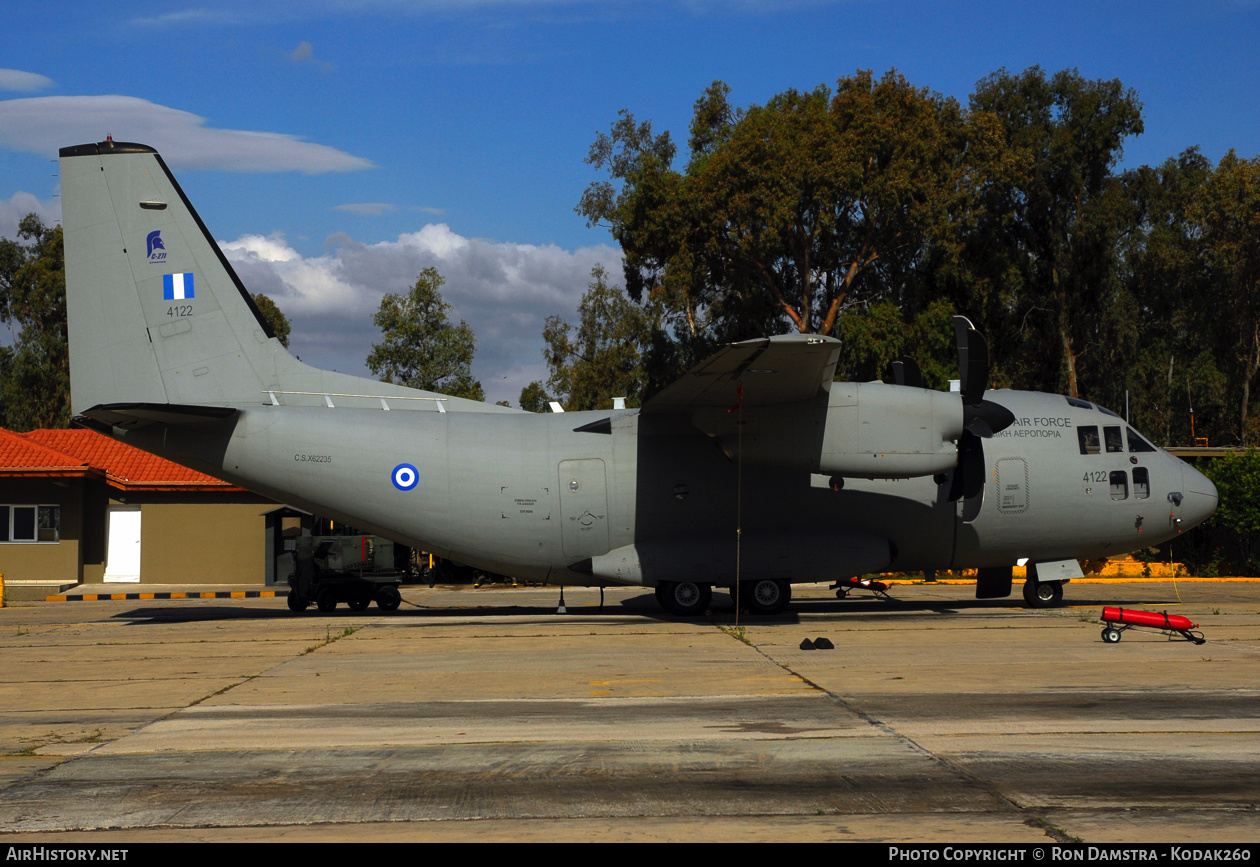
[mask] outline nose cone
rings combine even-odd
[[[1182,487],[1184,498],[1178,513],[1182,521],[1182,530],[1188,529],[1208,519],[1217,507],[1219,499],[1217,489],[1211,480],[1191,466],[1183,464],[1182,473]]]

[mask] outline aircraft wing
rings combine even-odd
[[[791,334],[740,342],[726,346],[692,369],[645,403],[641,412],[647,414],[672,413],[711,407],[731,408],[741,403],[744,408],[790,404],[809,400],[829,390],[839,353],[840,340],[817,335]]]

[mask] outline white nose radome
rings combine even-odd
[[[1209,518],[1217,507],[1219,500],[1217,489],[1211,480],[1190,465],[1182,465],[1182,481],[1183,501],[1177,512],[1182,521],[1182,531],[1186,530],[1201,523]]]

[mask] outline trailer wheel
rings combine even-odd
[[[379,589],[376,596],[376,601],[378,608],[383,611],[393,611],[398,608],[401,602],[401,596],[397,588],[387,584]]]
[[[1108,626],[1103,629],[1101,635],[1103,641],[1107,643],[1118,643],[1121,639],[1121,630]]]
[[[338,600],[335,593],[331,588],[325,587],[319,591],[316,602],[318,610],[325,613],[330,613],[336,610]]]
[[[302,612],[308,607],[309,603],[307,599],[299,593],[291,590],[287,597],[287,604],[290,611],[297,612]]]

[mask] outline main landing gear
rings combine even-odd
[[[750,613],[762,615],[773,615],[781,613],[791,601],[791,585],[789,581],[778,579],[760,579],[746,582],[739,589],[739,603],[747,607]],[[734,588],[732,588],[732,597],[734,600]]]
[[[678,616],[689,617],[699,616],[708,608],[712,597],[711,585],[685,581],[683,582],[667,582],[659,585],[655,592],[658,603],[667,611]]]
[[[730,590],[733,600],[753,614],[770,615],[781,613],[789,604],[791,597],[791,583],[782,579],[759,579],[741,583],[737,598],[735,587]],[[681,617],[694,617],[703,614],[708,608],[712,599],[712,585],[701,583],[684,581],[680,582],[665,582],[656,587],[655,592],[658,603],[668,612]]]

